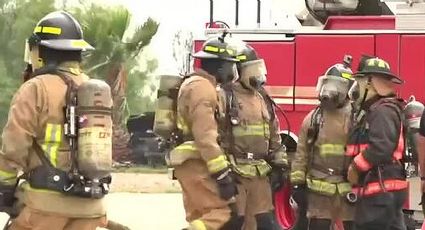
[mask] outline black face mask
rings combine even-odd
[[[234,62],[231,62],[218,59],[202,59],[201,62],[201,68],[207,72],[215,77],[216,77],[218,83],[223,84],[230,82],[236,78],[237,76],[236,66]]]

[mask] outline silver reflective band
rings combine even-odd
[[[346,199],[349,201],[347,202],[353,203],[357,202],[358,198],[357,194],[353,192],[350,192],[346,194]]]

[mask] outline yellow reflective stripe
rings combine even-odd
[[[337,191],[336,184],[334,184],[324,181],[311,179],[307,179],[307,187],[311,190],[318,193],[325,195],[334,195],[336,192]]]
[[[234,163],[234,168],[237,173],[242,176],[246,177],[250,177],[261,176],[259,177],[267,176],[268,174],[271,170],[272,169],[270,165],[264,160],[253,160],[252,162],[248,163],[239,163],[238,161],[238,164]]]
[[[59,147],[60,147],[62,135],[62,129],[61,125],[48,123],[46,127],[44,144],[42,145],[42,149],[44,150],[53,166],[57,166],[57,155]]]
[[[337,193],[337,191],[340,195],[344,195],[346,194],[352,190],[352,186],[348,183],[347,182],[337,183],[330,183],[326,181],[310,179],[308,179],[307,182],[308,188],[313,191],[324,195],[333,195]]]
[[[46,27],[38,26],[34,29],[34,33],[40,33],[49,34],[60,35],[61,33],[61,28],[57,27]]]
[[[206,51],[218,53],[223,53],[227,51],[228,54],[230,55],[234,55],[235,53],[235,51],[231,49],[221,48],[213,46],[208,46],[208,45],[204,47],[204,51]]]
[[[338,183],[337,186],[339,194],[345,195],[346,194],[352,191],[352,187],[350,183],[342,182],[344,183]]]
[[[237,59],[241,61],[243,60],[246,60],[247,58],[247,56],[245,55],[239,55],[238,54]]]
[[[46,128],[45,137],[45,142],[49,143],[51,139],[52,132],[53,126],[53,124],[49,124],[51,123],[47,124]]]
[[[217,52],[218,53],[219,52],[219,48],[218,47],[210,46],[205,46],[204,49],[204,51]]]
[[[324,157],[329,156],[341,156],[345,154],[345,146],[340,144],[323,144],[321,145],[320,146],[320,155]]]
[[[42,27],[41,26],[37,26],[37,28],[36,26],[33,32],[36,33],[40,33],[42,29]]]
[[[207,228],[205,224],[204,224],[202,220],[197,219],[197,220],[192,221],[190,224],[189,230],[207,230]]]
[[[16,183],[17,179],[17,173],[15,172],[11,172],[0,170],[0,181],[5,184],[10,185],[14,185]]]
[[[341,75],[342,77],[348,79],[352,79],[352,75],[349,73],[345,73],[344,71]]]
[[[248,136],[268,136],[270,132],[269,129],[269,125],[266,123],[262,124],[258,124],[243,126],[239,126],[233,127],[233,134],[235,137]]]
[[[305,172],[298,170],[291,172],[290,177],[290,181],[293,183],[297,184],[301,183],[305,183]]]
[[[225,155],[221,155],[213,159],[208,161],[207,164],[207,165],[209,172],[214,173],[215,173],[229,166],[229,162],[227,160]]]
[[[186,142],[180,145],[175,148],[177,150],[182,150],[197,151],[197,150],[196,146],[195,146],[193,141],[189,141],[187,142]]]
[[[89,45],[86,41],[82,40],[73,40],[72,42],[71,40],[71,45],[72,47],[81,48],[87,47]]]

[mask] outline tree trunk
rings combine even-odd
[[[131,151],[129,145],[130,136],[126,128],[125,122],[126,100],[127,78],[127,74],[122,64],[117,64],[113,66],[107,78],[107,81],[110,86],[113,100],[113,109],[112,113],[113,125],[113,161],[126,161],[130,160],[130,155]]]

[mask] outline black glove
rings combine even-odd
[[[17,200],[15,197],[15,185],[12,186],[8,185],[4,185],[0,184],[0,212],[5,212],[11,216],[13,218],[17,216],[17,212],[14,206],[14,205]]]
[[[278,190],[284,185],[287,180],[287,173],[286,169],[283,168],[273,167],[270,173],[269,178],[272,190],[274,192]]]
[[[237,187],[235,181],[232,176],[232,172],[230,168],[226,168],[218,172],[211,175],[213,179],[215,179],[217,183],[219,192],[221,198],[227,201],[233,197],[238,194],[237,189]]]
[[[294,185],[292,188],[292,195],[291,195],[294,200],[300,208],[304,208],[307,207],[307,189],[305,185]]]

